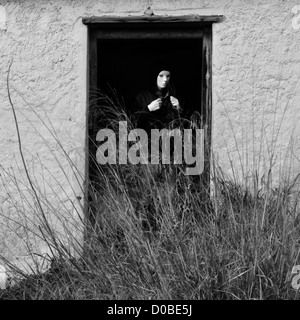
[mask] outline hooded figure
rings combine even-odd
[[[178,99],[176,98],[174,89],[170,83],[171,75],[170,69],[166,67],[155,68],[153,78],[150,80],[154,80],[152,86],[147,90],[140,92],[136,97],[136,103],[137,111],[134,113],[137,120],[137,127],[146,130],[147,133],[151,133],[151,129],[157,128],[158,129],[166,128],[174,120],[179,118],[180,106]]]

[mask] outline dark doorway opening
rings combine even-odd
[[[92,17],[84,18],[83,22],[89,26],[89,53],[88,62],[89,96],[87,112],[87,127],[86,190],[85,205],[87,221],[93,220],[93,190],[97,189],[97,182],[95,183],[94,175],[97,170],[97,165],[95,158],[97,148],[96,135],[98,130],[102,129],[101,124],[94,116],[93,109],[93,103],[98,92],[109,93],[113,88],[120,99],[124,99],[124,105],[128,113],[134,112],[134,102],[136,94],[140,91],[148,87],[153,68],[158,64],[165,63],[170,67],[172,82],[175,88],[177,97],[183,105],[184,112],[190,114],[194,111],[198,111],[202,118],[205,133],[204,140],[204,171],[196,180],[201,182],[201,187],[205,197],[209,196],[211,130],[212,90],[212,23],[222,20],[221,16],[193,16],[165,17],[156,16],[128,17]]]
[[[108,92],[112,89],[124,100],[124,104],[128,112],[134,112],[135,96],[141,91],[153,85],[155,80],[153,73],[157,65],[165,66],[171,69],[171,79],[176,91],[177,97],[180,101],[184,111],[189,113],[198,110],[200,113],[202,78],[202,39],[125,39],[127,40],[104,39],[97,42],[98,61],[97,80],[99,88],[101,92]]]

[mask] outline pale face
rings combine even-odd
[[[157,77],[157,84],[158,88],[163,89],[167,87],[170,81],[170,72],[165,70],[164,70],[160,72]]]

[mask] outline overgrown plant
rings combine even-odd
[[[291,287],[291,273],[293,266],[299,264],[299,240],[298,193],[293,190],[296,180],[282,183],[278,188],[250,188],[231,179],[227,179],[216,161],[212,161],[211,180],[211,192],[207,198],[203,197],[203,185],[193,189],[193,180],[179,173],[175,182],[168,181],[163,169],[148,165],[107,165],[103,168],[94,163],[97,176],[90,184],[88,200],[93,211],[93,219],[82,221],[88,231],[84,245],[75,240],[77,256],[59,238],[48,220],[49,214],[43,214],[44,207],[52,215],[61,216],[35,184],[28,187],[34,190],[34,199],[42,205],[32,205],[41,222],[39,234],[55,253],[51,259],[51,266],[48,271],[27,275],[20,270],[24,279],[0,292],[0,299],[273,299],[298,299],[298,292]],[[111,120],[128,119],[125,113],[108,96],[95,101],[94,107],[101,106],[101,112],[110,110]],[[252,184],[257,186],[259,177],[254,172]],[[162,171],[162,179],[156,180],[157,169]],[[82,231],[77,219],[74,223],[75,230]],[[61,143],[57,143],[64,155],[68,157]],[[70,212],[67,219],[72,222],[73,216]],[[74,230],[69,230],[69,237],[74,236]],[[18,185],[19,181],[12,176],[12,180]],[[32,182],[28,171],[27,179]],[[69,163],[73,164],[71,159],[67,159]],[[27,232],[37,232],[33,229]]]

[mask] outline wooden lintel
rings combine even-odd
[[[83,17],[82,22],[87,25],[98,24],[111,24],[118,23],[129,24],[160,23],[203,23],[209,23],[220,22],[224,20],[224,15],[194,15],[172,16],[159,16],[153,15],[151,16],[129,16],[125,17],[117,16],[97,16]]]

